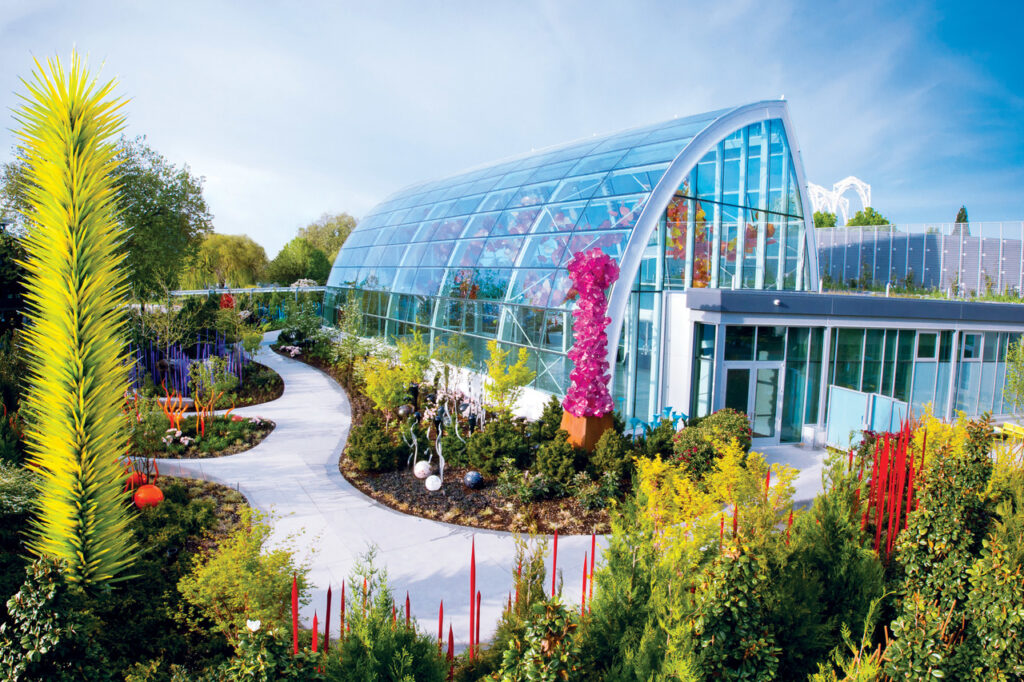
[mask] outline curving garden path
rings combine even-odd
[[[351,425],[350,404],[344,391],[330,376],[301,362],[282,357],[268,349],[277,332],[267,334],[256,359],[281,374],[285,385],[284,394],[276,401],[234,410],[236,415],[268,417],[277,427],[258,446],[239,454],[214,459],[158,459],[161,473],[212,480],[239,489],[253,506],[276,515],[274,539],[301,532],[297,545],[310,551],[312,602],[301,610],[303,622],[309,628],[315,608],[322,624],[328,584],[334,589],[332,631],[337,634],[340,588],[358,557],[372,545],[378,546],[377,565],[386,568],[397,600],[401,604],[409,590],[413,614],[425,632],[436,633],[439,600],[444,599],[445,637],[451,621],[456,640],[464,646],[468,639],[469,597],[469,559],[472,538],[476,538],[477,586],[482,595],[481,640],[488,640],[512,588],[512,570],[515,550],[513,534],[462,527],[402,514],[374,501],[352,486],[341,474],[337,464]],[[591,548],[589,535],[559,538],[559,570],[564,569],[566,599],[578,602],[581,587],[583,555]]]
[[[311,566],[312,602],[302,609],[302,620],[309,628],[315,608],[322,624],[328,585],[334,588],[332,631],[337,634],[340,588],[357,559],[372,546],[378,547],[377,565],[386,568],[397,601],[401,604],[408,590],[414,615],[424,631],[436,634],[439,601],[444,599],[445,634],[451,622],[461,649],[468,640],[469,600],[469,562],[471,542],[475,537],[477,564],[477,586],[482,595],[481,640],[489,640],[511,589],[515,546],[513,534],[462,527],[402,514],[372,500],[343,479],[337,464],[345,444],[351,422],[350,404],[344,391],[330,376],[306,364],[280,356],[268,348],[278,332],[266,335],[256,359],[278,372],[285,382],[284,394],[276,401],[234,410],[237,415],[267,417],[277,424],[273,432],[257,446],[243,453],[214,459],[159,460],[160,470],[166,474],[202,478],[238,488],[256,508],[275,514],[275,542],[291,534],[300,534],[296,544],[307,551]],[[590,550],[590,536],[566,536],[559,539],[559,571],[564,579],[564,594],[567,600],[579,604],[584,554]],[[783,447],[764,451],[769,461],[784,461],[802,469],[797,485],[797,500],[807,500],[820,490],[821,454]]]

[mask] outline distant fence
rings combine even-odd
[[[815,230],[819,256],[819,275],[841,283],[856,279],[862,285],[884,286],[889,282],[896,284],[911,281],[914,286],[962,292],[999,293],[1024,291],[1024,222],[986,223],[866,226],[858,227],[820,228]]]
[[[171,291],[170,295],[177,296],[216,295],[227,293],[236,294],[243,293],[293,293],[297,294],[303,292],[325,292],[326,286],[293,287],[285,286],[268,286],[266,287],[214,288],[206,289],[180,290]]]

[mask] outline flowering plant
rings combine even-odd
[[[578,298],[573,327],[575,342],[567,356],[575,363],[570,375],[571,385],[562,406],[570,413],[578,417],[592,416],[601,417],[613,411],[613,404],[608,388],[610,378],[608,373],[606,328],[611,319],[606,316],[607,308],[606,290],[615,282],[619,275],[619,268],[613,259],[597,247],[585,252],[577,252],[568,263],[568,271],[574,284],[567,298]]]
[[[302,349],[296,346],[283,346],[280,351],[288,353],[290,357],[294,357],[302,353]]]

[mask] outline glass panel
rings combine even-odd
[[[866,330],[862,386],[860,390],[871,393],[878,392],[881,387],[881,375],[882,371],[885,330],[877,329]]]
[[[587,202],[576,202],[545,206],[534,224],[532,233],[564,232],[571,231],[587,206]]]
[[[696,202],[694,233],[693,273],[691,279],[691,286],[695,288],[704,288],[710,285],[712,260],[711,256],[713,233],[713,222],[705,222],[707,216],[701,202]]]
[[[948,399],[952,352],[952,331],[943,331],[940,338],[939,359],[937,370],[937,375],[935,401],[935,415],[941,417],[946,413]]]
[[[617,165],[618,168],[626,168],[656,163],[672,161],[678,155],[682,148],[676,140],[638,147],[628,152]]]
[[[996,332],[985,332],[984,334],[983,357],[982,355],[983,362],[996,362],[998,351],[998,338],[999,334]]]
[[[516,257],[523,240],[505,237],[487,239],[478,262],[478,268],[493,268],[510,267],[515,263]]]
[[[808,367],[808,396],[805,423],[819,423],[818,411],[824,336],[824,328],[816,328],[812,330]]]
[[[500,236],[522,234],[528,232],[540,210],[538,208],[505,211],[498,216],[489,236]]]
[[[508,301],[514,303],[523,303],[540,307],[547,306],[557,272],[556,270],[543,270],[526,269],[516,271],[509,293]]]
[[[628,198],[605,200],[595,200],[591,202],[575,229],[576,232],[596,230],[605,230],[632,227],[638,217],[643,205],[643,197],[632,197]]]
[[[683,287],[685,279],[684,271],[688,242],[687,232],[688,226],[688,214],[690,201],[678,193],[671,200],[666,211],[666,216],[663,228],[665,232],[665,286],[672,286]]]
[[[593,248],[599,248],[618,262],[621,258],[630,233],[626,231],[615,231],[613,232],[598,232],[579,234],[573,234],[562,257],[562,261],[560,265],[565,266],[574,254],[580,251],[588,251]]]
[[[697,417],[707,416],[711,412],[713,379],[713,364],[716,326],[695,323],[694,364],[694,375],[691,401],[690,414]]]
[[[934,359],[936,356],[938,337],[937,333],[918,332],[918,338],[917,359]]]
[[[786,358],[780,441],[785,442],[800,442],[802,435],[805,396],[807,387],[807,357],[810,333],[809,328],[789,328]]]
[[[757,369],[752,421],[753,438],[774,438],[776,433],[776,415],[778,400],[778,381],[779,369]]]
[[[490,300],[503,300],[506,295],[511,277],[513,271],[505,269],[484,269],[475,271],[474,283],[479,287],[477,294],[478,298]]]
[[[556,267],[561,260],[564,250],[570,239],[568,235],[555,233],[543,235],[534,236],[527,239],[519,265],[521,267]]]
[[[885,349],[885,355],[883,364],[882,387],[880,393],[887,396],[892,396],[893,379],[895,370],[896,350],[898,334],[897,330],[889,330],[886,332]]]
[[[457,199],[447,214],[449,216],[457,216],[466,215],[474,212],[480,204],[484,195],[476,195]]]
[[[464,230],[461,235],[464,238],[472,238],[485,237],[489,235],[497,219],[498,213],[486,213],[472,216],[466,225]],[[441,237],[440,233],[436,236]]]
[[[611,152],[589,156],[579,161],[577,165],[570,171],[569,175],[576,176],[581,176],[587,174],[595,174],[600,171],[602,173],[613,168],[624,155],[624,151],[614,151]]]
[[[553,192],[557,183],[553,182],[540,183],[521,188],[515,195],[510,204],[511,207],[527,207],[545,203]]]
[[[744,368],[740,369],[728,369],[726,373],[725,400],[725,407],[733,409],[747,415],[750,378],[750,369]]]
[[[843,328],[838,330],[838,339],[836,349],[835,371],[833,384],[855,390],[860,390],[861,367],[863,354],[864,329],[855,329]]]
[[[433,242],[427,243],[426,248],[420,263],[420,267],[447,266],[448,260],[455,245],[454,241],[444,241],[442,242]]]
[[[567,201],[583,199],[589,199],[595,192],[607,174],[603,172],[595,174],[567,178],[562,181],[552,196],[550,201]]]
[[[724,348],[724,361],[750,361],[754,359],[755,326],[746,326],[726,325]]]
[[[980,392],[981,374],[981,363],[971,362],[966,362],[961,364],[960,368],[955,407],[956,410],[965,412],[969,416],[977,414],[978,397]]]
[[[742,229],[744,229],[742,257],[742,288],[755,288],[757,263],[757,243],[759,218],[757,211],[743,210],[742,213],[747,217]]]
[[[975,333],[966,333],[962,335],[962,358],[965,360],[981,358],[981,353],[982,335]]]
[[[610,173],[602,183],[595,194],[599,196],[610,196],[651,191],[664,174],[668,164],[658,164],[642,168],[636,168],[617,170]]]
[[[893,397],[902,401],[909,401],[911,392],[911,382],[914,359],[914,353],[916,338],[916,332],[911,330],[899,330],[897,352],[897,357],[895,365],[894,386]]]
[[[757,330],[756,355],[755,359],[759,361],[779,361],[784,359],[786,334],[786,327],[781,326],[775,327],[759,326]]]
[[[505,208],[516,192],[514,188],[492,192],[485,196],[483,201],[477,210],[481,211],[499,211]]]
[[[552,285],[552,291],[548,303],[548,308],[556,308],[564,305],[566,301],[566,297],[572,286],[572,282],[567,272],[563,270],[557,270]]]
[[[911,401],[913,409],[916,414],[922,414],[926,405],[934,402],[934,387],[937,371],[937,363],[929,361],[918,361],[915,365],[913,380],[912,400]]]
[[[977,409],[978,414],[986,412],[992,412],[994,395],[995,395],[994,386],[996,374],[996,362],[982,362],[979,395],[979,403]]]

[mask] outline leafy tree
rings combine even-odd
[[[121,247],[125,255],[124,263],[131,295],[138,301],[146,301],[168,289],[177,287],[186,263],[195,253],[204,235],[212,231],[212,218],[203,195],[203,178],[193,176],[188,166],[177,167],[147,145],[143,136],[130,139],[122,136],[116,143],[117,166],[112,171],[117,193],[118,219],[126,234]],[[0,206],[8,213],[25,216],[29,205],[29,196],[34,184],[29,178],[25,154],[18,152],[14,160],[4,165]]]
[[[192,176],[187,165],[177,168],[145,143],[144,136],[130,140],[123,138],[119,141],[118,156],[120,163],[117,171],[121,219],[126,232],[125,247],[127,275],[133,297],[137,300],[145,301],[166,290],[176,288],[187,260],[196,252],[204,236],[212,231],[212,218],[202,193],[203,179]]]
[[[330,263],[333,264],[341,247],[356,225],[356,219],[347,213],[342,212],[337,214],[324,213],[321,217],[298,230],[298,237],[307,240],[311,245],[320,250],[326,255]]]
[[[25,250],[20,240],[13,234],[0,229],[0,334],[9,329],[19,326],[23,304],[23,288],[24,268],[18,263],[25,258]]]
[[[819,228],[823,227],[835,227],[837,221],[836,214],[834,213],[823,211],[815,211],[813,215],[814,226]]]
[[[200,246],[185,277],[188,286],[203,287],[211,283],[222,287],[229,284],[243,286],[255,284],[260,280],[267,265],[267,260],[264,248],[245,235],[226,235],[213,233],[207,236]]]
[[[427,371],[430,367],[431,359],[429,345],[423,338],[422,332],[414,331],[411,340],[398,340],[397,345],[399,351],[400,365],[403,372],[404,381],[408,384],[419,384],[423,382]]]
[[[869,226],[886,225],[890,224],[889,220],[883,216],[871,207],[867,207],[859,211],[848,221],[847,226]]]
[[[26,158],[28,179],[31,184],[26,285],[31,327],[26,337],[30,382],[23,405],[28,417],[25,433],[31,468],[41,474],[39,505],[28,545],[33,554],[65,560],[68,581],[90,585],[123,578],[137,551],[128,531],[129,517],[122,490],[124,472],[118,458],[128,447],[120,408],[128,386],[127,365],[121,340],[126,284],[118,252],[114,170],[116,166],[114,137],[123,125],[119,101],[112,99],[113,81],[100,85],[91,77],[76,52],[72,52],[70,72],[56,59],[37,65],[17,119],[21,126],[17,133]]]
[[[389,361],[378,358],[371,358],[362,362],[361,373],[365,386],[365,392],[377,408],[385,415],[385,419],[389,424],[394,411],[406,401],[408,395],[404,368],[393,366]]]
[[[537,374],[527,366],[530,358],[527,348],[520,348],[517,361],[513,364],[508,363],[509,350],[504,350],[496,340],[490,340],[487,345],[490,354],[486,364],[489,381],[485,388],[489,408],[499,412],[510,413],[523,393],[524,388],[532,382]]]
[[[968,213],[965,205],[962,205],[958,211],[956,216],[955,223],[960,224],[964,224],[969,223]]]
[[[331,264],[324,252],[316,247],[309,241],[302,237],[296,237],[285,245],[275,258],[270,263],[267,270],[270,279],[282,285],[286,285],[301,279],[311,279],[321,284],[325,283],[330,272]]]

